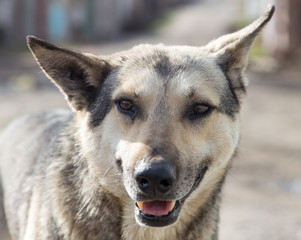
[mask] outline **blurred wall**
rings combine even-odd
[[[273,21],[267,25],[266,29],[263,34],[262,41],[264,48],[272,55],[278,57],[282,57],[293,56],[297,55],[301,56],[301,0],[239,0],[242,7],[242,12],[244,17],[248,19],[254,19],[259,15],[266,10],[266,6],[270,3],[275,5],[276,10]]]
[[[187,2],[189,0],[0,0],[0,43],[3,44],[23,42],[26,35],[32,34],[42,38],[46,38],[53,41],[77,40],[80,41],[92,41],[115,38],[127,30],[135,30],[145,28],[153,19],[157,17],[168,7],[177,3]]]

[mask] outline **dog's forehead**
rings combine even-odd
[[[200,95],[204,98],[211,98],[217,100],[227,84],[227,82],[221,70],[215,62],[213,57],[207,55],[201,51],[201,48],[193,47],[168,47],[161,45],[142,45],[127,53],[126,60],[119,70],[118,77],[120,84],[119,90],[133,95],[146,97],[164,91],[165,93],[172,92],[172,96],[183,96]]]
[[[148,96],[156,91],[168,88],[176,95],[187,96],[197,93],[201,94],[212,93],[216,95],[220,95],[220,93],[227,83],[221,70],[215,62],[213,57],[207,55],[201,51],[201,48],[193,47],[168,47],[161,45],[143,45],[133,49],[127,53],[126,60],[119,70],[118,77],[122,90],[131,92],[136,95]]]

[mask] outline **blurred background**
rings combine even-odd
[[[68,108],[64,98],[43,74],[27,49],[25,39],[26,35],[34,35],[69,48],[101,55],[127,49],[139,43],[155,43],[176,44],[200,46],[223,34],[235,31],[246,25],[265,12],[268,2],[276,5],[276,13],[273,18],[255,44],[250,55],[250,62],[247,73],[250,83],[248,94],[243,110],[240,152],[228,177],[224,192],[221,211],[220,240],[301,240],[301,21],[301,0],[135,0],[0,0],[0,131],[14,118],[23,114],[42,109],[62,107]]]

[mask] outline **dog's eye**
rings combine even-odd
[[[133,105],[132,101],[125,99],[119,99],[121,100],[117,100],[116,103],[118,110],[122,113],[128,115],[133,119],[135,117],[136,113],[136,108],[134,104]]]
[[[206,113],[209,109],[209,106],[202,104],[198,104],[200,105],[196,105],[193,107],[193,111],[195,115],[196,114],[198,115]]]
[[[188,114],[189,119],[192,120],[196,119],[200,117],[202,117],[208,114],[213,109],[207,104],[196,104],[192,106],[189,111]]]
[[[119,103],[119,105],[122,110],[129,111],[133,106],[132,102],[127,100],[120,100]]]

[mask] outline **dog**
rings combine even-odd
[[[267,13],[240,31],[219,38],[202,47],[151,45],[139,45],[130,50],[106,56],[99,56],[81,53],[56,46],[32,36],[28,36],[28,45],[35,58],[45,73],[63,93],[73,111],[62,110],[44,111],[22,117],[14,121],[2,132],[0,140],[0,227],[1,239],[26,240],[108,240],[112,239],[137,240],[165,239],[214,240],[218,239],[219,208],[223,183],[236,153],[239,140],[240,111],[242,102],[246,93],[247,81],[244,75],[249,51],[256,37],[271,18],[275,10],[272,5]]]

